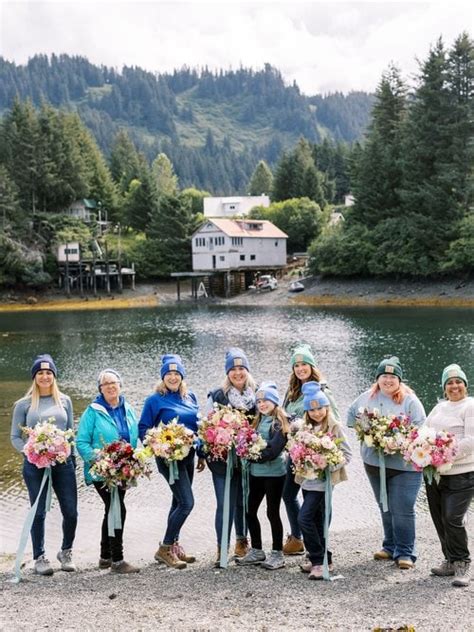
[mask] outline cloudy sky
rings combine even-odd
[[[147,1],[123,2],[105,0],[19,1],[0,0],[0,55],[11,61],[23,63],[36,53],[66,53],[86,56],[94,63],[120,68],[124,65],[137,65],[153,71],[167,71],[187,65],[215,68],[260,67],[267,62],[279,68],[287,82],[295,80],[306,95],[341,90],[374,90],[383,71],[393,60],[409,80],[417,72],[417,59],[425,59],[430,47],[440,35],[449,46],[462,30],[471,30],[474,22],[472,2],[465,0],[434,2],[299,2],[232,2],[225,0],[213,3],[151,0]]]

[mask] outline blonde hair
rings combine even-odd
[[[247,372],[247,376],[244,385],[243,390],[249,388],[255,392],[256,390],[256,384],[254,379],[251,374]],[[227,396],[228,391],[234,386],[227,374],[221,387],[223,391]]]
[[[297,378],[293,368],[289,381],[289,386],[288,390],[287,401],[293,402],[299,399],[302,393],[301,389],[303,382],[298,378]],[[315,381],[319,383],[322,381],[323,377],[320,370],[310,364],[311,368],[311,374],[307,381]]]
[[[163,380],[160,380],[155,387],[155,391],[161,395],[165,395],[172,392],[166,386]],[[177,391],[182,399],[186,399],[188,395],[188,388],[186,382],[182,380],[179,387]]]
[[[308,424],[313,425],[316,423],[321,426],[320,432],[326,433],[330,431],[336,425],[338,425],[335,419],[329,406],[325,406],[326,410],[326,414],[324,418],[321,422],[316,422],[310,417],[308,413],[310,411],[305,411],[303,417],[304,422]]]
[[[34,411],[38,410],[39,406],[40,396],[40,391],[35,379],[34,378],[32,384],[26,394],[15,403],[17,403],[21,401],[30,399],[31,401],[30,409]],[[53,376],[53,383],[51,387],[51,396],[58,407],[64,408],[63,404],[61,400],[61,393],[59,390],[55,376]]]
[[[412,394],[413,390],[401,381],[400,380],[398,389],[391,395],[391,399],[397,404],[401,404],[404,399],[408,394]],[[369,398],[374,398],[381,390],[377,381],[371,386],[369,394]]]
[[[290,431],[290,426],[287,415],[283,408],[276,404],[270,416],[274,417],[273,418],[272,428],[275,429],[279,425],[283,433],[286,434]],[[258,411],[254,418],[254,422],[252,423],[252,427],[257,428],[263,415]]]

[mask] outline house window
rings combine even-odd
[[[214,244],[213,243],[213,237],[210,237],[209,240],[210,245]]]
[[[225,256],[220,256],[220,261],[225,261]]]
[[[235,205],[231,205],[229,206],[230,210],[235,210]]]
[[[218,245],[224,245],[225,243],[225,238],[221,236],[215,238],[215,244]]]
[[[256,259],[256,255],[252,254],[251,256],[250,254],[250,259],[251,261],[255,261]]]
[[[275,246],[276,247],[277,247],[279,242],[278,241],[277,239],[274,244]]]
[[[240,255],[240,261],[245,261],[245,255]]]
[[[200,237],[196,237],[195,243],[196,247],[201,247],[205,246],[205,238]]]
[[[242,246],[243,244],[243,238],[241,237],[232,237],[232,245],[235,246]]]

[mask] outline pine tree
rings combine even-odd
[[[252,196],[258,196],[264,194],[269,195],[272,189],[273,175],[268,165],[264,160],[260,160],[255,169],[251,177],[248,187],[248,193]]]
[[[172,164],[168,157],[164,153],[160,153],[155,159],[152,164],[151,171],[155,182],[155,186],[159,196],[163,195],[174,196],[178,193],[178,179],[176,175]]]

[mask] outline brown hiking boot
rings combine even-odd
[[[454,576],[455,572],[454,565],[447,560],[443,560],[438,566],[431,568],[431,574],[437,576],[441,577]]]
[[[304,545],[302,540],[292,535],[288,535],[285,543],[283,547],[283,551],[284,555],[298,555],[304,553]]]
[[[466,561],[454,561],[453,564],[455,572],[455,577],[453,581],[452,580],[452,585],[458,587],[468,587],[471,579],[471,566],[470,562]]]
[[[125,574],[136,573],[141,572],[139,568],[134,566],[123,560],[111,563],[111,573],[118,574]]]
[[[181,569],[186,568],[187,563],[178,559],[173,550],[173,545],[160,544],[159,549],[155,552],[154,558],[156,561],[164,563],[168,566],[172,568]]]
[[[220,566],[220,558],[221,554],[220,552],[220,548],[218,545],[217,550],[216,557],[214,563],[214,568],[219,568]]]
[[[234,553],[235,557],[241,558],[243,557],[248,553],[249,549],[249,545],[248,538],[240,538],[238,539],[237,539],[235,544]]]
[[[173,551],[176,557],[180,560],[187,563],[192,563],[196,561],[196,560],[195,556],[187,555],[184,550],[182,546],[177,542],[175,542],[173,546]]]
[[[391,554],[387,551],[383,549],[373,554],[374,561],[375,560],[384,561],[388,561],[393,559]]]

